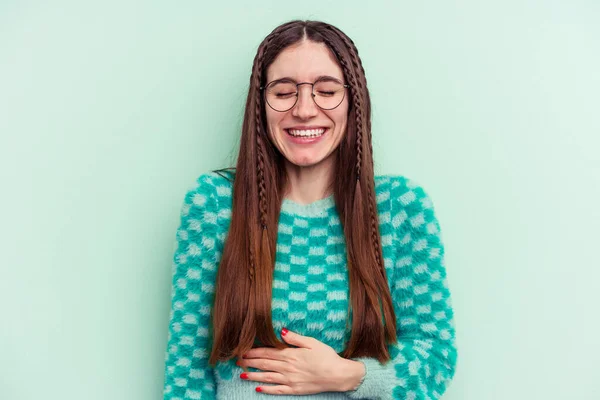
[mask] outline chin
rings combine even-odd
[[[289,162],[294,165],[300,167],[308,167],[315,166],[321,163],[326,159],[322,157],[301,156],[299,157],[285,157],[288,161]]]
[[[288,160],[291,164],[296,166],[299,167],[310,167],[319,164],[319,161],[303,160],[294,160],[290,161]]]

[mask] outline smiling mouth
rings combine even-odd
[[[297,138],[314,138],[319,137],[325,134],[328,130],[328,128],[320,128],[322,129],[301,130],[289,129],[285,129],[286,133],[287,133],[291,136]]]

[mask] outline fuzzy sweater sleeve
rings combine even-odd
[[[176,240],[172,266],[171,309],[165,363],[164,400],[205,399],[214,399],[216,392],[214,370],[208,364],[211,340],[209,327],[210,311],[213,301],[216,272],[215,244],[217,229],[217,197],[209,177],[203,175],[198,178],[195,186],[186,193],[180,214],[180,223],[176,233]]]
[[[457,359],[453,310],[444,261],[444,248],[441,238],[440,226],[435,214],[431,199],[417,183],[403,177],[394,177],[391,182],[392,220],[396,250],[396,258],[391,287],[391,293],[397,318],[397,344],[388,345],[392,359],[383,365],[375,358],[353,358],[365,364],[366,374],[357,389],[346,394],[353,399],[394,399],[407,400],[438,399],[443,395],[454,376]]]

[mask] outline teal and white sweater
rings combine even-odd
[[[453,311],[446,273],[439,223],[435,215],[431,199],[417,183],[403,176],[379,175],[374,178],[385,268],[397,318],[397,344],[388,346],[393,359],[384,365],[374,358],[354,358],[364,363],[367,372],[358,389],[348,392],[328,392],[305,396],[315,399],[437,399],[445,392],[454,375],[457,359]],[[217,270],[230,223],[232,204],[232,182],[216,173],[210,172],[200,176],[184,197],[173,260],[172,301],[165,366],[164,400],[201,399],[251,399],[270,395],[255,392],[255,387],[267,384],[243,380],[239,376],[243,371],[233,359],[225,363],[219,362],[214,369],[208,365],[211,335],[208,328]],[[300,334],[313,337],[330,346],[340,354],[351,333],[346,324],[349,297],[345,240],[333,196],[304,205],[284,199],[280,214],[272,295],[272,316],[275,332],[278,336],[283,327]],[[299,397],[278,395],[277,398],[295,399]]]

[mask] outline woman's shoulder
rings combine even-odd
[[[402,174],[381,174],[374,176],[375,186],[376,191],[380,192],[383,191],[389,191],[395,194],[400,194],[414,190],[424,190],[420,182],[412,178]]]
[[[228,169],[213,170],[199,174],[194,180],[186,189],[185,200],[187,204],[199,206],[205,209],[225,206],[230,203],[232,194],[233,180],[233,173]]]
[[[230,168],[223,169],[213,170],[201,173],[196,179],[193,185],[192,184],[192,189],[209,190],[213,189],[213,192],[216,188],[223,187],[230,187],[233,185],[233,181],[235,177],[235,170]]]
[[[230,194],[233,183],[235,172],[230,169],[222,169],[220,170],[213,170],[201,173],[189,188],[189,191],[195,191],[204,194],[216,194],[221,196]]]
[[[413,208],[417,205],[426,208],[432,208],[432,201],[429,194],[420,181],[411,177],[401,174],[384,174],[380,175],[375,175],[375,188],[378,199],[388,199],[395,205],[396,211],[403,209],[409,205]]]

